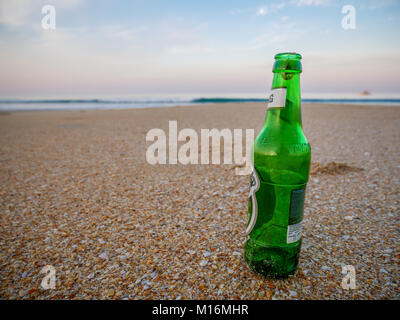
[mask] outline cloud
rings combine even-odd
[[[100,27],[99,31],[103,36],[121,40],[126,41],[131,41],[136,39],[148,28],[141,26],[143,27],[131,27],[123,25],[106,25],[101,27]]]
[[[270,23],[266,28],[267,31],[258,35],[249,41],[249,42],[246,46],[246,50],[255,50],[267,48],[274,49],[283,49],[289,45],[293,45],[293,41],[300,38],[309,32],[310,30],[302,26],[297,25],[295,22],[289,21],[289,17],[286,16],[282,19],[286,21],[285,23]],[[291,51],[290,48],[286,48],[285,50]]]
[[[389,6],[393,6],[398,4],[398,0],[371,0],[369,1],[364,1],[360,6],[361,9],[374,10],[381,8],[387,7]]]
[[[273,45],[277,46],[276,45],[284,42],[288,39],[288,35],[287,34],[282,32],[278,33],[275,32],[275,30],[272,30],[258,36],[252,40],[248,47],[249,50],[254,50],[267,47]]]
[[[244,12],[244,10],[240,9],[232,9],[227,12],[231,15],[235,15],[240,14]]]
[[[330,0],[292,0],[291,3],[295,5],[300,7],[301,6],[324,6],[329,4],[330,2]]]
[[[155,25],[151,28],[157,33],[161,41],[166,42],[169,44],[182,45],[195,44],[202,40],[203,36],[207,34],[208,22],[200,22],[192,21],[185,19],[180,18],[178,19],[172,19],[164,20],[160,21]]]
[[[299,7],[308,6],[325,6],[329,4],[330,4],[330,0],[292,0],[288,2],[287,1],[283,1],[279,3],[269,4],[262,6],[257,9],[256,14],[258,16],[263,16],[267,15],[271,13],[274,13],[286,7],[287,6],[295,6]],[[391,0],[386,0],[389,1]]]
[[[0,0],[0,23],[11,27],[30,26],[38,25],[33,22],[35,21],[40,20],[41,14],[41,10],[44,5],[52,5],[58,10],[69,10],[74,9],[78,7],[83,4],[85,0]]]
[[[19,26],[25,24],[29,16],[32,12],[34,7],[34,2],[27,0],[18,0],[10,1],[4,0],[6,1],[0,1],[0,23],[5,24],[11,26]]]
[[[210,33],[207,22],[198,22],[181,19],[162,21],[155,29],[155,34],[159,40],[157,44],[158,46],[163,48],[162,52],[172,55],[190,55],[202,53],[210,53],[215,51],[214,45],[211,43],[209,35]]]
[[[287,3],[283,2],[279,2],[281,3],[267,5],[259,7],[257,10],[256,15],[259,16],[263,16],[268,14],[273,13],[285,7]]]
[[[45,4],[49,4],[53,5],[57,8],[68,10],[70,9],[74,9],[81,6],[85,1],[86,0],[55,0],[51,1],[44,1]]]
[[[266,15],[267,13],[267,9],[266,7],[262,7],[257,10],[257,15],[259,16]]]
[[[174,55],[187,55],[201,53],[208,53],[215,52],[215,49],[211,47],[194,45],[191,45],[187,46],[174,46],[167,49],[167,53]]]

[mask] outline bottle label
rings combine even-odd
[[[291,191],[290,209],[287,233],[287,243],[289,244],[298,241],[301,237],[302,227],[302,223],[304,207],[305,193],[305,187],[300,189],[295,189]]]
[[[298,241],[301,237],[302,228],[302,224],[300,221],[300,223],[292,225],[288,225],[287,238],[287,243],[289,244]]]
[[[274,245],[278,246],[292,243],[297,241],[301,238],[302,224],[306,185],[297,186],[271,184],[265,182],[261,179],[257,170],[253,166],[250,178],[249,207],[248,216],[248,222],[245,234],[261,245]]]
[[[267,109],[270,108],[283,108],[285,107],[286,99],[287,88],[274,88],[276,89],[272,89],[270,94],[269,97],[267,105]]]
[[[246,231],[246,235],[248,235],[252,230],[253,229],[257,219],[258,213],[258,208],[256,196],[256,193],[260,187],[260,181],[256,171],[252,166],[252,171],[250,175],[250,185],[249,198],[251,202],[251,214]]]

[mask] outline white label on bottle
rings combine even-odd
[[[260,186],[260,181],[257,173],[253,166],[251,164],[252,170],[250,177],[250,187],[249,198],[251,198],[252,204],[252,210],[251,217],[245,232],[247,236],[249,233],[250,235],[250,233],[254,227],[257,219],[258,211],[258,206],[256,196],[256,192],[259,190]]]
[[[287,88],[275,88],[277,89],[272,89],[270,94],[269,97],[268,104],[268,108],[284,108],[285,106],[286,98]]]
[[[292,225],[288,225],[287,236],[287,244],[289,244],[297,241],[301,238],[302,226],[302,222]]]

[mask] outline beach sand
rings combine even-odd
[[[145,141],[146,132],[153,128],[161,128],[168,132],[168,120],[178,120],[178,129],[193,128],[198,132],[203,128],[254,128],[257,135],[263,124],[266,109],[263,103],[242,103],[147,109],[0,113],[0,299],[106,299],[399,299],[399,273],[400,107],[303,104],[302,109],[304,131],[312,147],[312,170],[307,189],[303,226],[303,241],[299,269],[295,276],[282,280],[265,279],[251,272],[243,260],[242,252],[247,214],[248,176],[235,175],[234,165],[149,165],[144,154],[151,143]],[[56,289],[41,289],[42,268],[47,265],[54,266],[56,273]],[[342,267],[348,265],[355,267],[356,289],[342,289]]]

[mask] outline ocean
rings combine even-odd
[[[266,102],[267,94],[253,93],[255,94],[196,94],[190,95],[186,94],[178,95],[134,95],[119,97],[113,96],[109,96],[98,98],[83,97],[75,98],[54,97],[50,98],[26,98],[22,99],[14,98],[6,98],[0,99],[0,111],[25,111],[48,110],[82,110],[105,109],[119,109],[142,108],[160,107],[183,106],[189,106],[213,103],[233,103],[256,102]],[[387,105],[400,106],[400,94],[373,94],[367,95],[330,93],[326,94],[319,93],[317,94],[303,94],[302,99],[302,103],[324,103],[347,104],[370,105]]]

